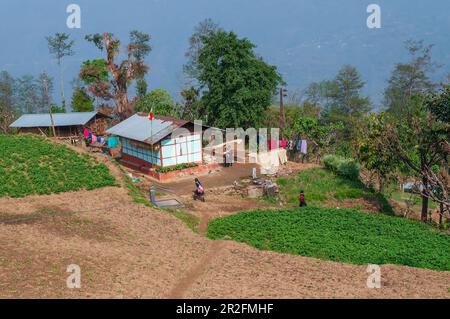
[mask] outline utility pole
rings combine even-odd
[[[53,137],[56,137],[56,133],[54,121],[52,111],[50,100],[48,84],[46,76],[43,81],[44,83],[45,98],[47,102],[50,116],[51,122],[52,131],[53,133]]]
[[[285,109],[284,108],[283,97],[287,97],[287,89],[280,87],[280,116],[279,114],[280,125],[279,123],[281,133],[281,137],[284,137],[284,131],[286,127]]]

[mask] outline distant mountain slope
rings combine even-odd
[[[130,30],[137,29],[151,34],[153,50],[148,59],[151,69],[148,77],[150,88],[164,87],[170,90],[177,100],[183,83],[182,66],[188,38],[197,23],[207,17],[212,18],[227,30],[233,30],[241,36],[250,38],[257,46],[257,52],[271,63],[277,65],[292,90],[303,88],[311,82],[333,77],[342,64],[350,63],[358,67],[368,84],[366,91],[373,101],[378,104],[387,79],[395,63],[407,59],[402,43],[409,38],[422,39],[435,45],[434,56],[437,61],[447,65],[434,75],[437,80],[450,72],[450,44],[448,33],[450,29],[450,0],[421,1],[393,0],[344,0],[340,1],[320,0],[233,0],[221,1],[199,0],[186,1],[178,0],[160,0],[98,1],[77,0],[82,9],[82,29],[69,31],[66,26],[66,3],[54,0],[26,1],[3,0],[0,15],[0,36],[3,44],[0,53],[0,67],[18,76],[28,73],[36,74],[44,70],[56,77],[58,73],[55,63],[50,59],[44,37],[55,32],[70,32],[76,40],[76,55],[68,59],[65,65],[67,96],[71,96],[70,82],[77,74],[82,60],[100,56],[100,52],[84,40],[84,35],[96,32],[110,31],[125,40]],[[372,31],[366,27],[366,6],[374,1],[382,8],[382,29]],[[59,97],[55,89],[54,100],[59,103]]]

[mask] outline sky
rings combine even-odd
[[[246,37],[256,45],[256,51],[268,63],[276,66],[283,77],[291,94],[304,90],[312,82],[333,78],[344,64],[351,64],[358,68],[366,85],[363,92],[370,97],[375,106],[379,106],[387,80],[396,63],[409,61],[403,42],[409,39],[422,39],[428,44],[434,44],[433,55],[435,61],[443,65],[433,76],[435,81],[443,80],[450,71],[450,0],[230,0],[70,0],[0,0],[0,40],[0,70],[6,70],[16,77],[28,74],[37,75],[44,70],[55,78],[54,102],[60,102],[58,86],[58,69],[55,61],[49,54],[45,37],[58,32],[68,33],[75,41],[75,55],[65,59],[64,65],[66,96],[70,97],[72,93],[71,82],[77,75],[81,64],[84,60],[102,57],[101,52],[83,39],[86,34],[112,32],[126,44],[129,32],[134,29],[150,34],[152,51],[145,61],[151,66],[147,78],[149,89],[164,88],[170,91],[175,100],[180,100],[180,92],[186,83],[181,67],[186,61],[184,54],[188,47],[188,39],[199,22],[209,17],[226,30],[235,32],[240,37]],[[66,8],[71,2],[81,7],[81,29],[69,29],[66,24],[67,17]],[[378,4],[381,9],[381,29],[368,29],[366,22],[368,15],[366,9],[369,4]]]

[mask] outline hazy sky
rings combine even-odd
[[[66,96],[71,97],[70,82],[77,74],[83,60],[101,57],[101,52],[83,39],[86,34],[108,31],[113,33],[126,42],[130,30],[136,29],[150,34],[153,50],[146,61],[151,67],[147,78],[150,89],[161,87],[167,88],[177,100],[183,83],[182,67],[189,37],[197,23],[206,18],[212,18],[225,29],[235,31],[239,36],[249,38],[257,47],[257,52],[268,62],[277,66],[286,81],[290,92],[306,88],[309,82],[332,78],[343,64],[352,64],[358,68],[367,84],[365,91],[375,102],[379,101],[387,79],[395,63],[408,59],[402,43],[408,39],[423,39],[428,43],[435,44],[434,53],[435,60],[445,65],[434,76],[437,81],[450,71],[450,0],[440,0],[265,0],[129,0],[125,1],[97,0],[0,0],[0,36],[2,45],[0,51],[0,70],[7,70],[16,77],[29,73],[35,75],[45,70],[55,77],[55,101],[59,102],[56,62],[50,58],[45,37],[56,32],[68,32],[76,41],[75,50],[77,54],[65,60]],[[380,4],[382,12],[382,29],[367,29],[367,5],[372,3]],[[76,2],[81,8],[81,29],[68,29],[66,25],[66,6]]]

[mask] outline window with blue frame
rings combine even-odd
[[[129,155],[134,157],[139,158],[147,162],[157,165],[161,165],[160,153],[159,149],[159,145],[153,146],[140,142],[126,139],[122,138],[122,152]]]

